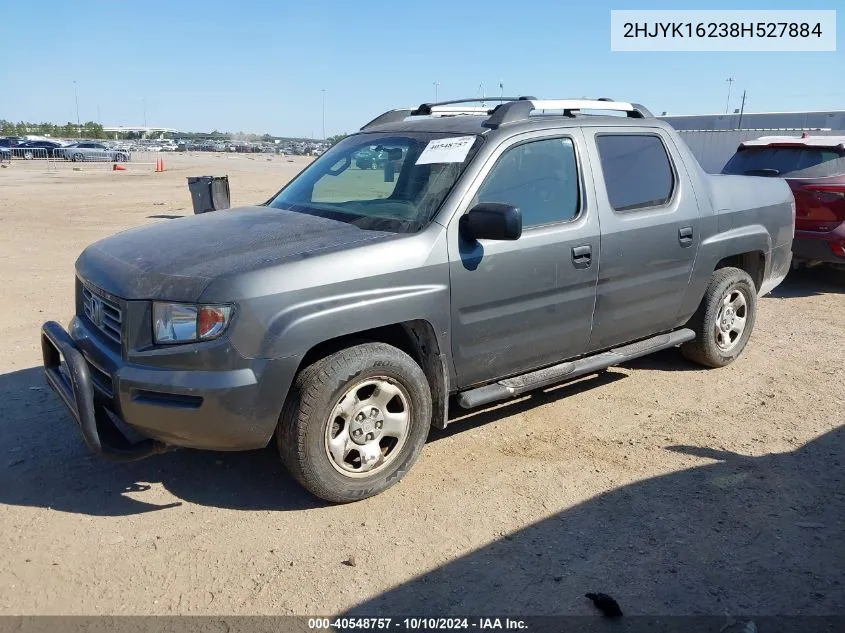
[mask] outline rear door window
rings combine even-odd
[[[669,202],[673,194],[675,179],[671,162],[661,139],[654,134],[599,134],[596,139],[603,175],[609,201],[615,211],[624,212],[664,205]]]
[[[752,147],[740,149],[728,162],[722,170],[722,174],[803,178],[821,178],[845,174],[845,152],[833,148],[797,147],[781,147],[765,146],[763,147]]]

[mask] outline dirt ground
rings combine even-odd
[[[41,378],[38,328],[45,319],[70,320],[74,259],[87,244],[120,230],[191,213],[186,176],[229,174],[234,205],[264,201],[303,166],[304,159],[212,155],[165,155],[168,171],[158,174],[138,168],[114,173],[95,166],[46,172],[41,166],[19,163],[0,170],[0,267],[3,353],[0,357],[0,614],[329,614],[347,612],[394,614],[594,614],[583,593],[602,590],[616,597],[626,614],[845,614],[845,436],[842,339],[845,332],[845,280],[821,270],[791,276],[774,294],[761,300],[756,328],[744,356],[729,368],[707,371],[688,364],[674,350],[469,416],[458,411],[448,432],[433,431],[419,463],[400,484],[376,498],[341,507],[326,506],[302,491],[284,472],[273,449],[237,454],[180,451],[132,464],[113,464],[89,455],[65,411]]]

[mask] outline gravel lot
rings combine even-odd
[[[164,155],[169,171],[159,174],[137,167],[114,173],[95,166],[46,172],[41,166],[17,162],[0,171],[0,263],[3,352],[0,362],[0,614],[326,614],[342,612],[421,614],[593,614],[584,592],[605,591],[617,598],[626,614],[845,614],[845,443],[842,342],[845,331],[845,278],[820,270],[794,275],[761,303],[756,328],[745,354],[731,367],[705,372],[671,351],[471,415],[455,410],[456,421],[447,432],[433,431],[419,463],[400,484],[376,498],[343,507],[325,506],[306,494],[283,472],[274,449],[238,454],[181,451],[128,465],[112,464],[90,456],[60,403],[46,387],[41,374],[38,326],[48,318],[67,323],[72,309],[73,261],[88,243],[123,229],[191,213],[186,176],[229,174],[234,205],[264,201],[304,165],[304,159],[211,155]]]

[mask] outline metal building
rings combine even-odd
[[[662,116],[658,117],[670,123],[680,134],[707,173],[719,173],[741,142],[765,136],[780,135],[801,135],[804,131],[814,135],[845,135],[845,110],[832,111],[764,113],[743,113],[741,119],[739,113],[725,114]]]

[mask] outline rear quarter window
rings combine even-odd
[[[845,152],[834,148],[798,147],[751,147],[738,150],[722,170],[722,174],[806,178],[821,178],[841,175],[845,174]]]

